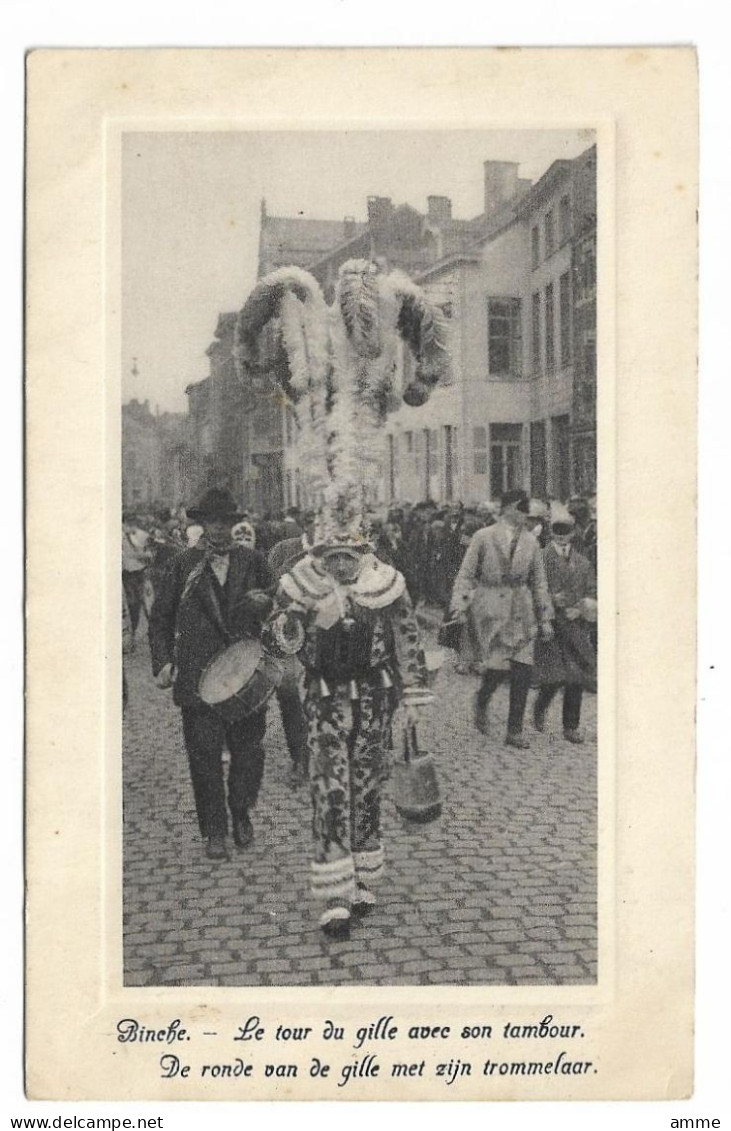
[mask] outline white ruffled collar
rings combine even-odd
[[[332,623],[346,615],[348,602],[370,609],[385,608],[399,598],[405,591],[405,581],[402,574],[393,567],[381,561],[373,554],[366,555],[360,574],[353,583],[340,583],[324,570],[317,558],[309,554],[293,566],[291,570],[282,579],[282,585],[293,599],[302,601],[304,596],[309,604],[318,605],[326,604],[334,617]]]

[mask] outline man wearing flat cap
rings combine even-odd
[[[241,721],[225,722],[198,695],[201,676],[212,659],[235,639],[260,636],[261,625],[270,608],[273,577],[264,557],[255,550],[233,543],[231,529],[242,517],[227,489],[209,489],[197,507],[187,511],[190,518],[205,530],[197,545],[177,555],[164,577],[151,612],[149,631],[153,671],[159,688],[173,688],[174,702],[181,708],[183,729],[200,832],[207,841],[207,856],[212,859],[227,859],[228,819],[222,757],[224,745],[229,749],[228,800],[235,846],[244,850],[254,837],[249,812],[257,798],[263,774],[264,760],[265,707]]]
[[[526,492],[515,490],[502,495],[500,519],[494,525],[479,530],[471,540],[455,582],[451,605],[452,611],[458,614],[469,608],[474,642],[473,664],[482,675],[475,699],[475,726],[483,733],[487,733],[489,702],[499,683],[508,675],[510,692],[506,745],[526,749],[530,744],[522,734],[525,709],[531,680],[535,638],[539,634],[546,639],[552,636],[553,609],[548,591],[542,554],[536,538],[525,530],[525,519],[530,508]]]

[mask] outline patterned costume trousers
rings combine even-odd
[[[353,900],[358,881],[367,885],[379,878],[383,870],[383,851],[381,843],[381,786],[394,706],[390,694],[374,690],[367,684],[359,684],[360,700],[350,701],[347,687],[332,688],[332,695],[319,698],[314,682],[308,688],[304,704],[308,727],[309,771],[313,809],[314,857],[312,864],[312,893],[320,899]]]

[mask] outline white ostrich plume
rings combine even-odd
[[[368,260],[350,260],[341,266],[332,306],[327,306],[317,279],[297,266],[279,268],[258,281],[238,316],[235,339],[235,356],[242,380],[264,373],[274,380],[294,408],[298,430],[297,445],[301,482],[309,505],[319,510],[322,537],[336,542],[363,537],[354,533],[367,506],[382,455],[383,427],[388,414],[398,403],[398,392],[409,405],[424,404],[449,365],[445,317],[439,307],[402,271],[385,272]],[[416,361],[416,377],[402,390],[395,389],[400,342],[409,347]]]

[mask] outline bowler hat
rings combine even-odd
[[[196,507],[188,509],[187,513],[189,518],[198,523],[213,520],[229,520],[233,523],[241,520],[242,516],[231,494],[228,490],[220,488],[211,488],[204,495]]]

